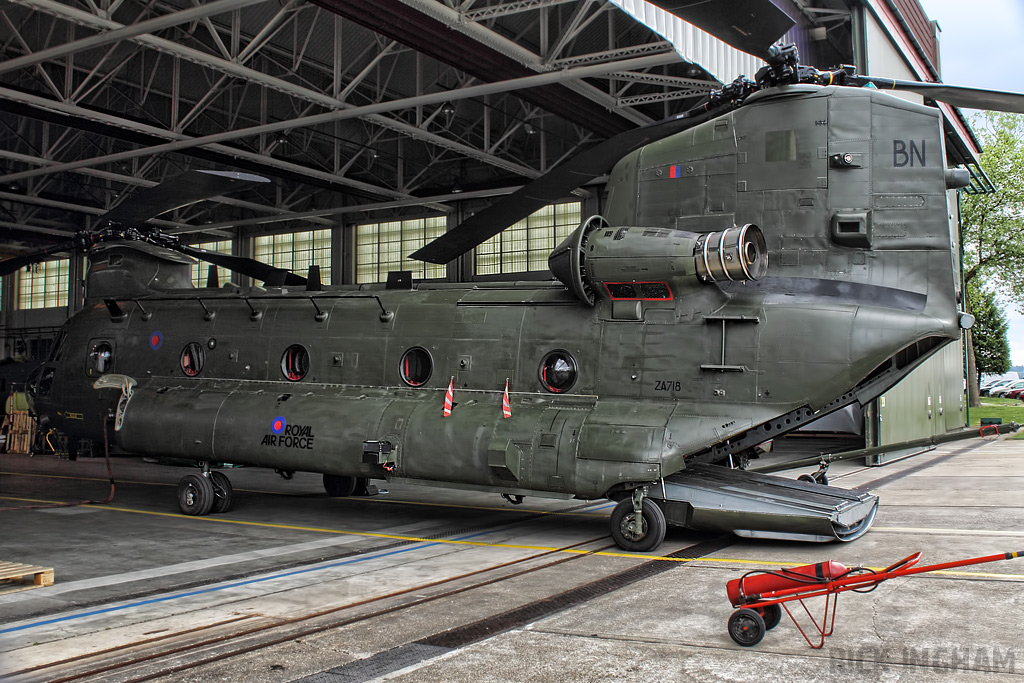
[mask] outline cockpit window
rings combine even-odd
[[[47,362],[54,362],[60,360],[63,351],[63,347],[67,337],[67,331],[62,330],[52,348]]]

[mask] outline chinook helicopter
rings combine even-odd
[[[883,393],[974,322],[963,310],[946,191],[968,185],[967,171],[946,168],[940,113],[869,87],[906,90],[961,106],[1023,111],[1024,95],[860,76],[846,66],[823,72],[800,64],[795,46],[770,46],[788,27],[761,33],[710,24],[711,33],[768,60],[755,79],[738,79],[682,115],[610,138],[529,184],[412,254],[412,258],[446,264],[517,220],[611,168],[604,214],[588,218],[549,256],[552,282],[425,283],[395,272],[381,285],[321,286],[315,266],[305,277],[252,260],[199,250],[140,225],[158,213],[264,179],[238,174],[194,172],[151,190],[107,216],[108,228],[0,264],[0,275],[61,250],[88,250],[87,305],[67,322],[32,391],[37,419],[77,439],[112,440],[129,453],[190,459],[202,468],[181,478],[177,499],[184,514],[224,513],[231,504],[231,481],[209,464],[220,462],[321,473],[329,495],[364,493],[371,479],[499,493],[515,503],[528,496],[617,500],[610,518],[611,536],[626,551],[654,551],[670,525],[756,537],[811,541],[854,540],[869,530],[879,503],[873,494],[749,472],[740,467],[751,448],[849,404],[866,403]],[[191,287],[192,256],[255,277],[264,287]]]

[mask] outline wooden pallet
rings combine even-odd
[[[53,568],[49,568],[24,564],[0,561],[0,580],[10,580],[19,583],[27,583],[31,582],[34,586],[50,586],[54,584],[54,572]]]
[[[14,411],[4,419],[4,424],[7,429],[6,449],[7,453],[26,454],[31,454],[35,433],[35,423],[28,411]]]

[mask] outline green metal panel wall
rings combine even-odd
[[[897,444],[917,439],[925,438],[957,429],[965,425],[966,419],[962,369],[963,348],[961,343],[957,342],[942,349],[875,402],[874,413],[877,417],[875,445]]]

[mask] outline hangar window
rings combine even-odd
[[[191,278],[193,286],[197,288],[205,287],[207,283],[208,269],[211,264],[204,262],[197,262],[191,265]],[[220,240],[222,241],[208,242],[190,245],[197,248],[222,254],[231,255],[233,248],[231,240]],[[221,282],[232,281],[236,281],[236,277],[233,271],[228,271],[221,267],[217,267],[218,271],[218,280]]]
[[[475,275],[485,275],[544,270],[548,269],[547,259],[551,251],[581,223],[581,202],[568,202],[544,207],[481,244],[475,249]]]
[[[310,265],[318,265],[320,269],[321,283],[331,284],[331,267],[332,233],[330,229],[260,236],[254,237],[253,248],[253,255],[258,260],[276,267],[290,270],[304,277]]]
[[[303,379],[307,374],[310,364],[308,351],[301,345],[296,344],[288,347],[283,354],[281,364],[281,368],[284,375],[289,381],[298,381]]]
[[[566,350],[556,350],[547,354],[542,361],[539,370],[539,378],[544,388],[553,393],[563,393],[571,389],[577,379],[578,373],[576,361]]]
[[[107,373],[112,369],[114,360],[113,347],[111,343],[107,341],[100,341],[92,343],[88,358],[88,370],[90,375],[101,375]]]
[[[191,377],[197,376],[203,369],[205,362],[205,350],[203,346],[197,342],[189,342],[182,351],[180,359],[180,367],[185,375]]]
[[[64,259],[38,262],[18,271],[17,308],[21,310],[68,306],[69,274],[70,259]]]
[[[446,266],[407,260],[407,256],[444,233],[447,225],[447,218],[443,216],[357,225],[355,229],[356,250],[355,259],[356,283],[386,282],[389,271],[411,270],[414,279],[436,279],[446,277]]]
[[[432,360],[428,351],[421,347],[413,347],[405,352],[400,362],[400,373],[403,380],[406,384],[416,387],[424,385],[430,377],[432,370]]]

